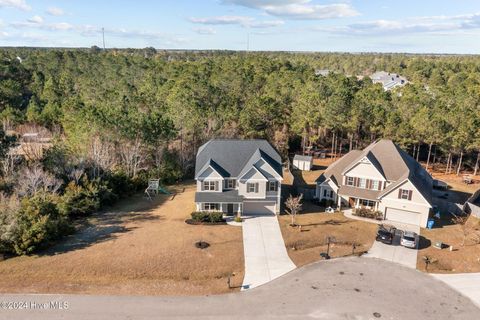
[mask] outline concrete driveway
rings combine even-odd
[[[472,300],[476,305],[480,307],[480,273],[464,273],[462,274],[432,274],[430,275],[442,281],[448,285]]]
[[[377,258],[400,264],[410,268],[416,269],[417,258],[418,250],[406,248],[400,245],[401,234],[400,230],[405,231],[412,231],[418,234],[420,233],[420,227],[412,225],[403,224],[389,221],[385,221],[384,223],[394,225],[398,229],[395,237],[391,245],[385,244],[378,241],[375,241],[368,253],[364,255],[364,257]],[[418,244],[418,238],[417,241]]]
[[[253,288],[275,279],[296,268],[294,264],[288,256],[278,222],[277,217],[273,215],[263,216],[250,216],[245,219],[242,226],[245,262],[245,275],[243,283],[243,290]]]
[[[26,308],[19,310],[0,309],[0,319],[17,320],[59,319],[78,320],[94,320],[211,319],[286,319],[358,320],[381,319],[462,320],[478,319],[480,311],[472,302],[443,283],[428,275],[393,263],[375,259],[347,258],[319,262],[295,270],[263,286],[247,291],[215,296],[180,297],[106,296],[65,295],[0,295],[0,302],[21,302]],[[64,309],[55,308],[51,301],[58,301]]]

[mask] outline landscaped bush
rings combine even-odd
[[[56,204],[57,200],[55,196],[48,194],[38,194],[30,198],[24,198],[21,202],[20,207],[14,218],[10,223],[9,239],[2,239],[4,250],[18,254],[28,254],[38,249],[46,246],[63,235],[70,233],[73,229],[70,225],[67,217],[59,211]]]
[[[365,218],[381,220],[383,217],[383,213],[380,211],[375,211],[371,209],[363,207],[359,208],[354,209],[353,214],[354,215],[361,217],[365,217]]]
[[[223,212],[193,212],[191,215],[193,221],[198,222],[216,223],[220,222],[224,222],[223,216]]]

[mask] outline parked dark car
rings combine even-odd
[[[392,226],[386,225],[379,225],[377,232],[376,239],[376,241],[380,241],[380,242],[388,244],[392,244],[395,234],[396,228]]]

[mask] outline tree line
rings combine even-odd
[[[445,56],[437,55],[292,53],[209,51],[158,51],[152,48],[123,50],[6,48],[0,50],[0,116],[3,132],[10,132],[22,124],[35,124],[48,128],[53,134],[53,145],[39,161],[17,160],[9,158],[7,150],[16,143],[2,133],[0,192],[4,193],[0,213],[10,212],[10,218],[0,218],[0,226],[20,211],[32,219],[31,225],[41,220],[38,202],[25,204],[30,199],[50,199],[63,220],[90,213],[120,196],[138,189],[150,178],[160,178],[165,184],[192,176],[196,151],[201,144],[213,137],[266,138],[286,157],[288,153],[308,147],[328,148],[333,155],[363,147],[380,137],[391,138],[418,159],[431,163],[443,161],[447,172],[460,173],[463,168],[478,171],[478,157],[480,149],[480,56]],[[367,75],[380,70],[399,73],[409,79],[409,85],[385,92],[380,84],[374,84]],[[328,69],[332,71],[328,76],[315,76],[315,69]],[[21,253],[35,249],[17,249],[10,241],[9,250]]]

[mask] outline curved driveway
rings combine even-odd
[[[480,311],[472,302],[441,282],[420,272],[378,259],[346,258],[315,263],[293,271],[263,286],[243,292],[219,296],[185,297],[139,297],[125,296],[121,297],[101,296],[2,295],[0,299],[4,301],[31,301],[42,302],[54,300],[68,301],[70,307],[66,310],[8,311],[0,309],[0,319],[82,319],[120,320],[125,319],[326,319],[330,320],[345,319],[409,319],[436,320],[477,319]]]

